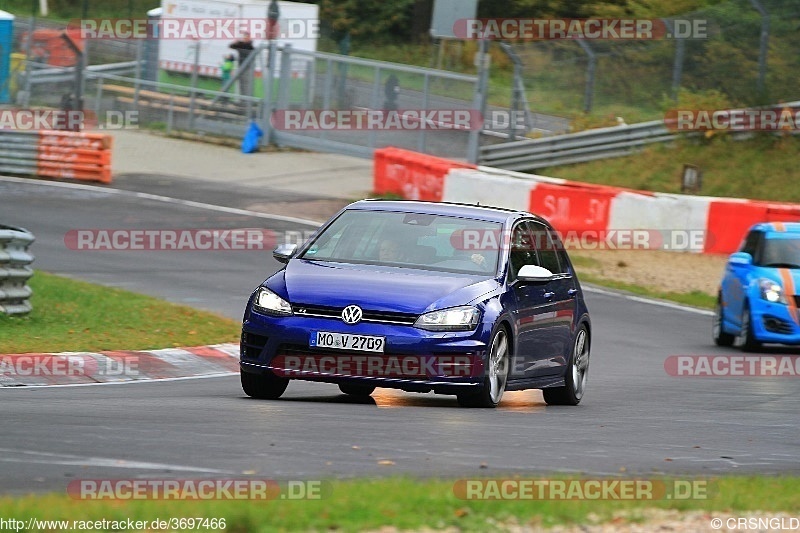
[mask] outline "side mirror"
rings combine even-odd
[[[297,244],[282,244],[277,247],[273,252],[273,258],[279,262],[284,264],[288,263],[291,258],[297,250]]]
[[[729,256],[728,263],[734,266],[747,266],[753,264],[753,259],[752,255],[746,252],[737,252]]]
[[[547,269],[539,266],[529,265],[524,265],[519,271],[517,278],[522,281],[536,283],[545,283],[551,281],[553,278],[553,273]]]

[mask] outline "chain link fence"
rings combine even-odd
[[[706,92],[716,95],[717,104],[738,107],[797,99],[795,74],[800,66],[800,2],[789,0],[735,0],[670,19],[664,19],[667,30],[675,32],[675,21],[695,21],[707,31],[707,38],[667,38],[656,40],[566,40],[519,42],[511,45],[524,64],[522,74],[527,99],[532,111],[573,116],[589,113],[614,120],[620,116],[629,123],[662,117],[665,109],[674,107],[680,95],[690,105],[702,98],[691,96]]]

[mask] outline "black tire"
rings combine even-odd
[[[715,308],[715,310],[712,327],[712,336],[714,341],[717,346],[726,347],[732,346],[737,336],[725,332],[723,328],[723,310],[721,294],[719,296]]]
[[[245,372],[240,373],[242,387],[246,395],[258,399],[278,399],[285,391],[288,385],[289,379],[277,377],[273,374],[257,374]]]
[[[741,328],[739,336],[736,336],[735,343],[743,352],[754,352],[759,350],[761,346],[761,343],[757,341],[754,335],[753,330],[750,310],[748,302],[745,302],[742,313]]]
[[[587,328],[582,325],[575,336],[565,377],[565,385],[561,387],[546,388],[542,390],[545,402],[549,405],[564,405],[575,406],[579,404],[584,395],[587,381],[590,355],[590,339]]]
[[[470,408],[494,408],[500,403],[507,383],[510,366],[512,345],[509,334],[506,328],[502,326],[493,333],[485,373],[484,382],[479,392],[473,393],[459,394],[457,398],[460,406]]]
[[[343,383],[338,385],[341,392],[348,395],[359,397],[366,397],[371,395],[374,391],[376,387],[372,386],[361,385],[347,384]]]

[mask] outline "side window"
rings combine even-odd
[[[760,234],[761,236],[761,232],[757,231],[751,231],[746,237],[740,248],[740,252],[745,252],[750,254],[755,260]]]
[[[530,231],[526,222],[521,222],[516,225],[512,231],[511,237],[509,257],[509,281],[511,282],[515,280],[520,269],[526,265],[538,265],[537,257],[534,249]]]
[[[536,222],[530,222],[531,234],[535,245],[537,249],[539,258],[539,265],[549,270],[555,274],[561,271],[557,254],[557,248],[551,237],[549,230],[544,226]]]
[[[572,274],[570,265],[571,265],[564,245],[557,233],[551,231],[549,233],[554,244],[557,254],[560,267],[559,273],[563,273]]]

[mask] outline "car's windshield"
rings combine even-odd
[[[499,235],[502,228],[501,224],[478,220],[436,215],[400,212],[347,210],[321,233],[301,256],[302,259],[367,264],[373,264],[451,272],[482,274],[490,275],[496,271],[499,254],[499,246],[482,246],[478,250],[462,244],[483,240],[486,235]],[[465,239],[465,234],[473,237],[472,241]]]
[[[791,238],[782,237],[778,238],[769,238],[765,239],[759,263],[762,266],[785,268],[800,268],[800,237],[793,237]]]

